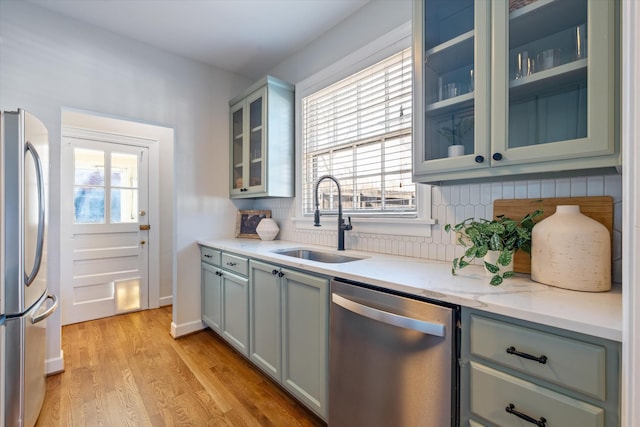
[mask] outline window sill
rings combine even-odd
[[[353,232],[360,233],[369,233],[376,234],[427,237],[431,237],[431,226],[437,223],[436,219],[396,218],[364,218],[352,217]],[[337,217],[328,215],[321,218],[321,227],[315,227],[311,217],[296,217],[292,219],[297,230],[316,230],[337,231]]]

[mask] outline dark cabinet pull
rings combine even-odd
[[[281,270],[278,274],[278,277],[283,277],[285,275]]]
[[[510,354],[524,358],[530,360],[536,361],[542,364],[546,364],[548,360],[548,358],[544,355],[538,356],[540,357],[535,356],[525,353],[517,351],[515,347],[511,346],[506,349],[506,353]]]
[[[484,161],[484,157],[480,155],[477,155],[474,160],[475,160],[476,163],[483,163]]]
[[[273,271],[272,269],[272,274],[275,275],[278,273],[278,270],[274,269]]]
[[[225,264],[232,267],[237,265],[237,263],[235,262],[228,262]]]
[[[204,254],[204,257],[208,258],[212,258],[212,255],[208,254]]]
[[[505,408],[506,412],[514,415],[522,419],[538,426],[539,427],[546,427],[546,422],[547,420],[543,417],[541,417],[537,420],[523,413],[516,410],[514,403],[508,403],[510,405]]]
[[[215,274],[219,276],[220,276],[224,275],[219,271],[216,271]]]
[[[502,156],[503,157],[501,153],[494,153],[492,157],[493,159],[493,160],[497,161],[502,160]]]

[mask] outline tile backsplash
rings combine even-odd
[[[464,249],[455,243],[451,235],[444,231],[444,224],[459,222],[469,217],[482,218],[493,218],[493,200],[500,199],[604,196],[612,196],[614,201],[614,226],[612,251],[613,261],[613,280],[620,283],[622,279],[622,229],[622,175],[605,175],[582,177],[534,180],[508,181],[476,184],[472,183],[436,186],[432,187],[432,217],[437,219],[437,224],[432,226],[432,235],[428,237],[404,236],[386,234],[382,228],[378,233],[359,233],[356,228],[346,233],[345,246],[349,249],[443,261],[450,261],[455,257],[461,255]],[[292,219],[295,215],[295,199],[265,199],[256,201],[255,209],[270,209],[281,230],[278,238],[284,240],[333,247],[337,239],[335,231],[297,229]]]

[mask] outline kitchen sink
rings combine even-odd
[[[296,258],[319,262],[326,263],[345,263],[365,259],[360,257],[355,257],[333,253],[301,248],[296,248],[294,249],[285,249],[272,251],[275,253]]]

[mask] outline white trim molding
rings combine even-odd
[[[640,418],[640,353],[640,224],[640,152],[638,148],[640,143],[640,84],[638,78],[640,72],[640,3],[635,0],[622,0],[622,44],[621,55],[622,59],[621,108],[623,183],[623,303],[623,333],[621,383],[622,398],[621,407],[621,426],[635,426]]]
[[[58,357],[53,358],[49,358],[45,360],[45,372],[47,375],[51,375],[59,373],[64,372],[65,367],[63,350],[61,349]]]

